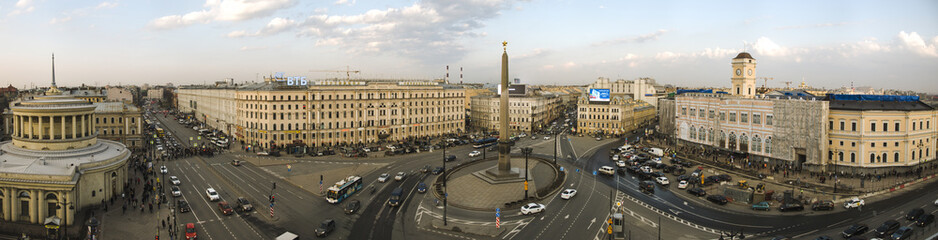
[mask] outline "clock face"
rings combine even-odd
[[[742,72],[741,69],[736,69],[736,74],[737,76],[741,75]]]
[[[752,74],[752,69],[749,69],[748,71],[748,75],[751,76]]]

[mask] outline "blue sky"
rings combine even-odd
[[[0,58],[0,84],[46,86],[49,81],[49,54],[56,52],[58,85],[174,84],[207,83],[232,77],[239,83],[275,72],[318,78],[341,77],[344,73],[310,71],[357,69],[361,78],[441,78],[449,64],[452,81],[458,81],[458,67],[464,68],[465,82],[498,82],[502,41],[509,41],[511,76],[533,84],[587,84],[599,77],[631,79],[642,77],[654,77],[658,82],[690,87],[730,85],[730,59],[745,49],[758,60],[758,76],[775,78],[767,84],[776,87],[803,79],[811,86],[831,88],[854,85],[938,93],[938,2],[932,1],[645,1],[487,0],[443,1],[439,0],[409,1],[328,0],[324,1],[272,0],[144,1],[110,0],[80,1],[17,0],[0,2],[0,44],[6,46]]]

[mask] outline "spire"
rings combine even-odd
[[[54,61],[54,52],[52,55],[52,83],[50,87],[45,93],[45,95],[59,95],[63,92],[57,88],[55,81]]]

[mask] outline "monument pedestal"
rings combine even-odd
[[[524,182],[524,175],[522,171],[518,168],[511,168],[510,171],[499,171],[498,166],[493,166],[493,167],[486,169],[474,172],[472,174],[477,177],[490,184],[498,184],[507,183]]]

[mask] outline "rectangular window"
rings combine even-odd
[[[686,116],[687,114],[687,109],[686,107],[682,107],[681,110],[681,114]]]
[[[709,110],[709,119],[713,119],[715,116],[715,111],[713,110]]]
[[[749,118],[747,117],[749,116],[748,113],[741,113],[740,116],[740,122],[743,123],[748,123]]]
[[[895,131],[900,131],[900,123],[899,121],[895,121]]]
[[[691,108],[690,111],[690,116],[692,117],[696,116],[696,110],[693,108]]]
[[[729,121],[732,122],[736,122],[736,114],[735,112],[731,112],[729,117]]]
[[[844,121],[840,121],[840,130],[843,131],[845,130],[845,123]]]
[[[766,115],[765,120],[765,125],[771,126],[773,125],[773,121],[774,117],[773,115]]]
[[[761,124],[761,114],[753,114],[752,119],[752,123],[755,124]]]
[[[834,123],[833,121],[829,121],[829,130],[833,130],[834,128]]]
[[[724,111],[721,111],[719,114],[720,121],[725,121],[726,119],[726,115]]]
[[[884,132],[888,131],[888,125],[887,121],[883,121],[882,127]]]
[[[852,123],[851,121],[851,131],[854,131],[854,133],[857,129],[857,124],[854,120]]]
[[[875,121],[871,121],[871,131],[874,132],[876,131],[876,125]]]

